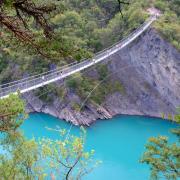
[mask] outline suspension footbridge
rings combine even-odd
[[[23,93],[33,90],[51,83],[65,78],[83,70],[103,61],[117,52],[127,46],[133,41],[139,37],[142,33],[148,29],[153,22],[157,19],[157,15],[152,15],[141,25],[136,30],[131,33],[126,37],[120,41],[104,50],[97,53],[92,59],[88,59],[81,62],[77,62],[69,64],[60,68],[59,68],[36,75],[32,76],[8,83],[0,85],[0,98],[5,98],[9,96],[9,94],[14,94],[18,92]]]

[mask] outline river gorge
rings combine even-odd
[[[171,179],[180,180],[180,61],[180,0],[165,0],[80,0],[54,1],[46,0],[0,0],[0,180],[146,180],[150,179],[161,180]]]

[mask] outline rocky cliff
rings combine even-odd
[[[153,29],[149,29],[129,46],[123,49],[116,54],[106,60],[105,64],[107,64],[109,75],[108,80],[113,82],[116,81],[120,81],[125,89],[125,93],[115,92],[107,96],[101,106],[90,102],[86,103],[82,111],[78,111],[72,108],[72,102],[77,102],[82,105],[82,100],[73,92],[67,90],[66,97],[66,101],[62,100],[61,98],[55,97],[53,103],[46,103],[35,96],[33,92],[27,93],[23,95],[27,102],[27,112],[44,112],[65,120],[70,121],[76,125],[84,124],[89,125],[98,119],[107,119],[118,114],[141,115],[161,117],[164,112],[166,115],[175,113],[176,107],[180,105],[180,52],[179,52],[167,42],[161,38],[159,34]],[[95,67],[93,69],[87,72],[85,76],[91,76],[96,77],[97,73]],[[64,83],[61,81],[56,83],[56,85],[60,86]]]

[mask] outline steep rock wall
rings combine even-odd
[[[108,95],[101,106],[98,106],[91,103],[87,103],[83,111],[79,112],[72,109],[70,103],[75,102],[82,103],[80,98],[72,92],[68,91],[65,104],[61,99],[54,97],[53,103],[49,104],[42,102],[39,98],[35,97],[34,93],[32,92],[24,94],[23,96],[27,101],[27,108],[28,112],[44,112],[65,120],[70,121],[77,125],[84,124],[88,125],[99,119],[111,118],[113,116],[118,114],[141,115],[161,117],[163,112],[166,115],[175,113],[176,109],[180,104],[180,52],[179,52],[167,42],[161,38],[159,34],[153,29],[149,29],[130,45],[109,58],[103,63],[107,64],[110,75],[108,80],[113,82],[116,80],[121,82],[125,89],[125,95],[118,92]],[[85,74],[88,76],[96,77],[98,72],[94,69]],[[60,85],[62,81],[55,83]]]

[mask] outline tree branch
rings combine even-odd
[[[130,3],[129,2],[125,2],[120,0],[118,0],[119,6],[119,12],[121,13],[122,19],[123,17],[123,16],[121,4],[129,5]]]
[[[72,166],[70,168],[66,175],[66,180],[68,180],[70,174],[73,169],[79,161],[82,155],[82,152],[80,152],[76,160]]]

